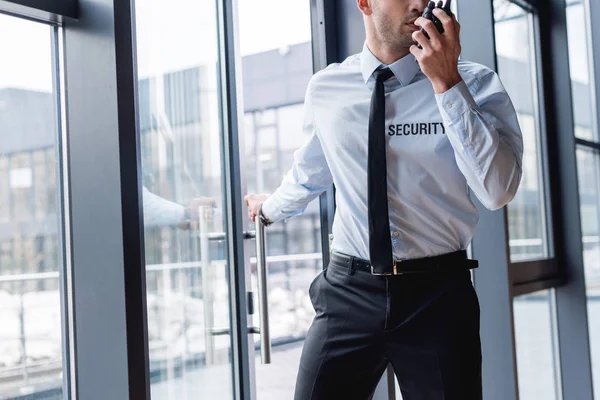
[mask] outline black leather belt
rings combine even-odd
[[[403,260],[398,260],[394,262],[392,273],[386,275],[420,274],[435,273],[443,273],[463,271],[476,268],[478,267],[478,261],[474,260],[468,259],[466,250],[461,250],[437,256],[415,259]],[[331,261],[352,269],[369,272],[377,276],[373,271],[369,261],[356,257],[333,251],[331,255]]]

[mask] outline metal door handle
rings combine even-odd
[[[259,218],[255,218],[256,230],[256,248],[257,270],[258,295],[259,315],[260,346],[261,350],[261,360],[263,364],[271,364],[271,344],[269,322],[268,302],[267,271],[267,266],[265,252],[265,228]]]
[[[208,241],[221,241],[226,240],[227,237],[225,232],[211,232],[210,233],[206,233],[204,234]],[[243,234],[243,239],[251,239],[255,238],[256,234],[255,231],[244,231]]]

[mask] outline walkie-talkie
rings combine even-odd
[[[440,34],[444,34],[444,30],[442,22],[432,13],[435,8],[442,8],[450,17],[454,16],[451,10],[451,0],[446,0],[445,5],[442,0],[439,0],[437,4],[433,1],[430,1],[423,12],[422,17],[432,21]],[[421,27],[420,31],[426,36],[429,41],[430,38],[425,29]],[[418,45],[419,49],[423,46]]]

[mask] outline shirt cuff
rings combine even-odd
[[[276,222],[282,219],[282,214],[277,208],[273,196],[270,196],[262,205],[262,213],[266,219],[272,222]]]
[[[460,82],[445,92],[440,94],[434,94],[441,114],[445,122],[449,124],[456,120],[469,111],[478,107],[473,98],[465,82],[461,80]]]

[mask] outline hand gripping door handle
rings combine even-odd
[[[258,293],[259,319],[260,348],[261,352],[261,360],[262,364],[271,364],[271,346],[268,304],[267,268],[265,246],[265,228],[259,218],[255,218],[256,230],[256,253],[257,271]]]

